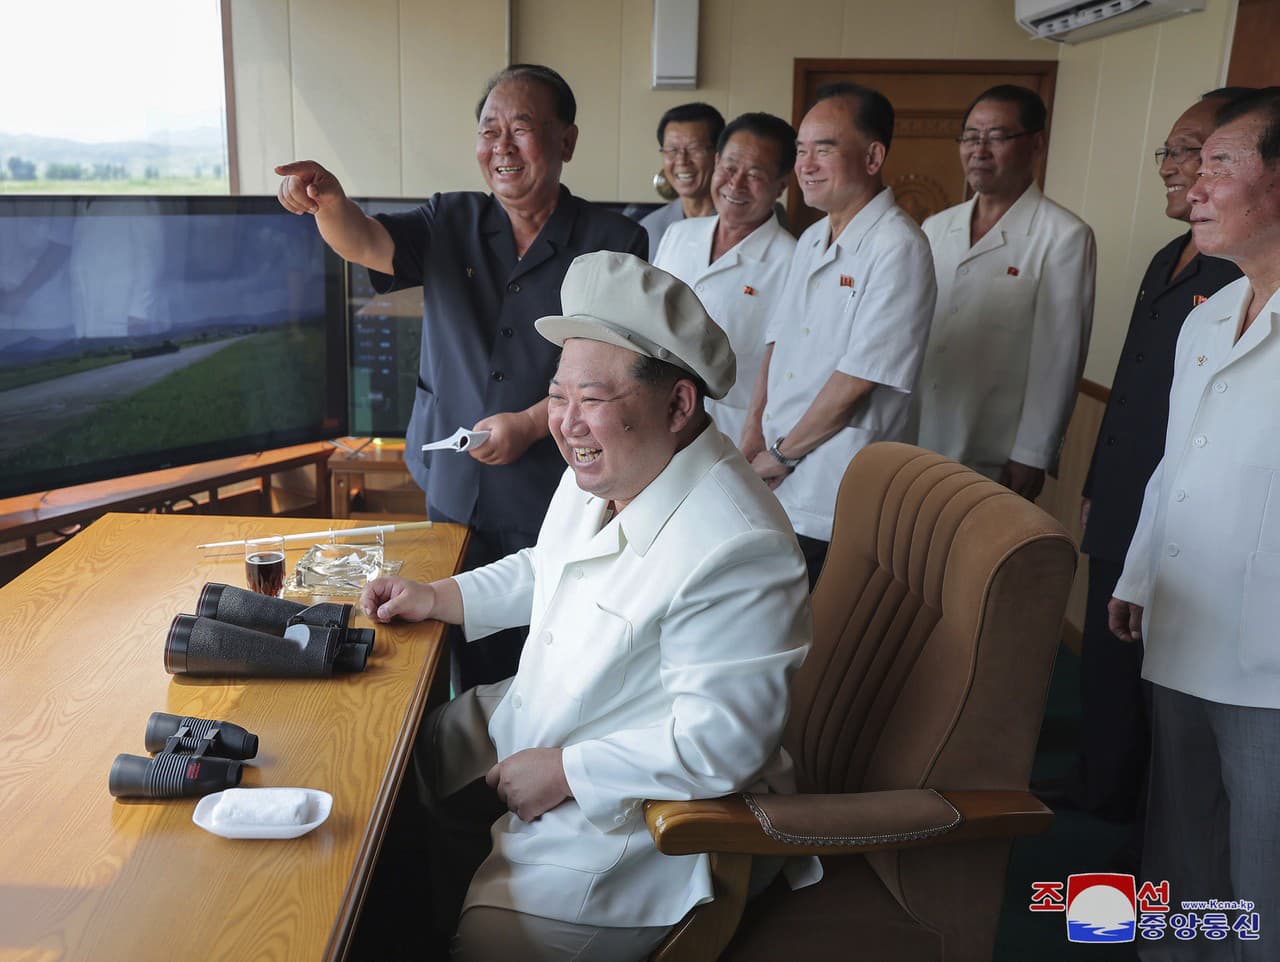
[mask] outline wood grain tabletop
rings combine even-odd
[[[441,650],[441,624],[377,626],[375,649],[364,672],[325,679],[199,679],[165,674],[162,655],[167,628],[176,614],[193,612],[201,586],[208,581],[244,586],[243,550],[197,551],[199,543],[357,525],[353,522],[302,519],[110,514],[0,590],[0,928],[0,961],[153,960],[189,962],[341,959],[408,756]],[[117,753],[146,755],[143,739],[147,717],[156,710],[235,722],[260,736],[259,756],[246,763],[242,785],[315,787],[333,794],[333,813],[319,829],[294,840],[230,840],[208,834],[190,820],[197,800],[125,801],[108,795],[107,774]],[[389,535],[386,557],[405,562],[402,575],[427,580],[454,574],[466,542],[466,528],[440,524],[428,530]],[[287,560],[291,567],[306,546],[291,543]],[[372,623],[358,614],[352,624],[366,628]]]

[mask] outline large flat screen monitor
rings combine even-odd
[[[345,322],[342,261],[321,241],[312,218],[291,215],[267,197],[0,197],[0,497],[341,436],[347,433]]]

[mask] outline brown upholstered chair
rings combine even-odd
[[[713,851],[718,898],[692,910],[651,958],[656,961],[867,959],[877,962],[967,962],[990,959],[1012,836],[1047,830],[1053,816],[1026,788],[1077,555],[1063,526],[1033,504],[951,460],[906,444],[872,444],[855,457],[840,486],[831,550],[812,598],[815,632],[813,649],[796,677],[785,743],[795,762],[801,795],[740,795],[700,802],[648,802],[645,815],[658,847],[668,855]],[[742,911],[751,855],[818,854],[826,877],[816,885],[792,892],[780,880]]]

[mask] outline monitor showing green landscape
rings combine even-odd
[[[287,214],[272,197],[0,196],[0,497],[341,436],[347,433],[346,356],[343,263],[321,240],[311,218]]]

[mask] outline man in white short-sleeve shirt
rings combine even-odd
[[[743,451],[759,475],[771,485],[793,523],[809,568],[811,584],[815,582],[830,541],[837,489],[848,463],[861,448],[875,441],[901,439],[907,427],[910,398],[919,374],[935,302],[935,278],[928,242],[919,227],[895,204],[892,191],[883,184],[882,169],[893,131],[893,107],[881,93],[852,84],[835,84],[819,89],[819,99],[802,121],[797,142],[796,176],[807,204],[829,214],[799,238],[781,301],[770,321],[765,359],[757,380],[743,440]]]
[[[718,214],[713,217],[686,219],[667,228],[652,263],[687,283],[728,336],[738,361],[739,379],[722,400],[707,400],[706,409],[721,432],[740,444],[755,381],[764,356],[768,320],[780,301],[796,241],[774,218],[774,204],[786,186],[795,160],[795,131],[788,122],[766,113],[749,113],[734,119],[720,135],[711,182],[711,195]]]

